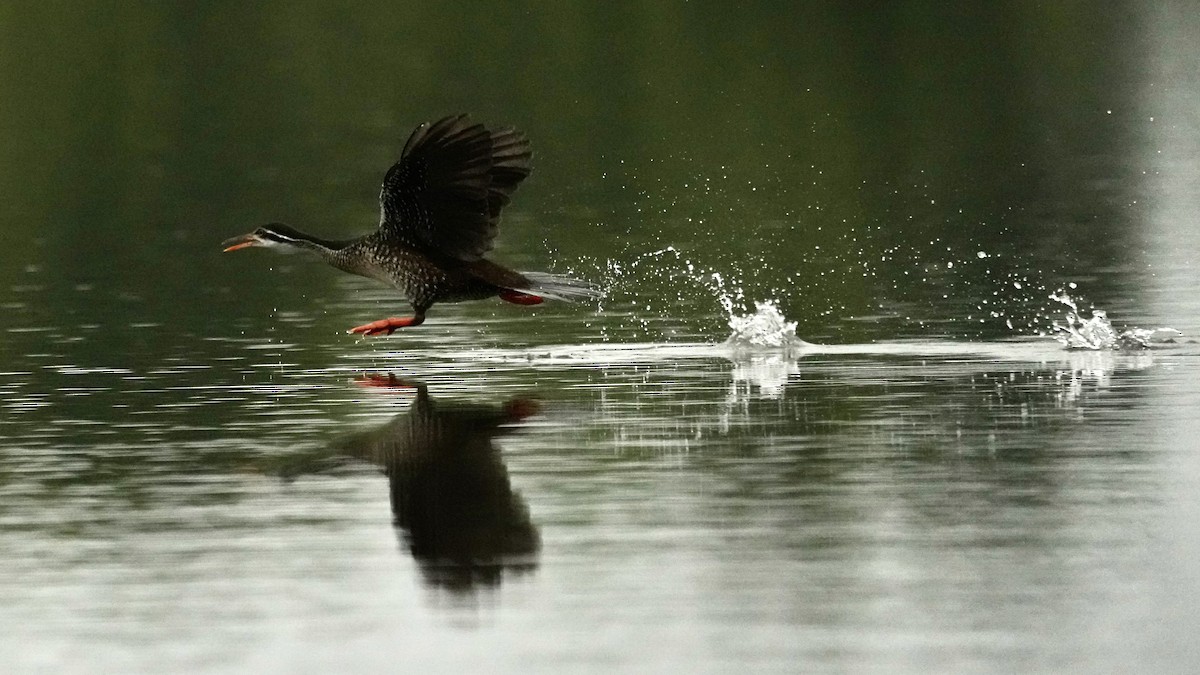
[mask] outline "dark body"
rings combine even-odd
[[[335,250],[327,259],[335,267],[348,272],[375,279],[395,287],[405,295],[418,313],[422,314],[435,303],[482,299],[497,296],[502,289],[529,286],[530,282],[524,277],[485,260],[465,264],[454,260],[439,260],[415,247],[396,247],[377,232],[350,243],[344,248]],[[495,270],[480,269],[488,265],[494,266]],[[489,275],[494,281],[486,280]]]

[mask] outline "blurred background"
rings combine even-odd
[[[1179,668],[1195,662],[1195,589],[1200,587],[1196,447],[1200,145],[1200,16],[1190,2],[622,2],[495,3],[0,1],[0,590],[1,648],[24,670],[393,670],[399,662],[428,672],[618,670],[895,672]],[[608,290],[601,303],[524,308],[490,302],[435,306],[425,326],[376,341],[344,335],[345,328],[408,310],[395,292],[299,256],[220,252],[221,241],[276,220],[326,238],[350,238],[376,227],[378,185],[416,124],[459,112],[526,131],[534,147],[534,171],[506,210],[494,258],[519,269],[544,269],[592,279]],[[1173,327],[1185,336],[1168,352],[1068,354],[1046,336],[1064,313],[1053,292],[1107,312],[1117,329]],[[771,299],[802,338],[849,351],[736,360],[717,350],[735,316]]]
[[[146,304],[120,310],[189,326],[227,307],[218,295],[235,283],[262,289],[272,277],[258,264],[218,257],[213,243],[276,219],[331,237],[353,236],[375,226],[378,184],[415,124],[459,111],[526,130],[535,145],[535,172],[509,210],[497,257],[517,265],[571,269],[610,286],[609,311],[638,313],[626,328],[645,337],[696,335],[722,339],[725,324],[710,284],[713,271],[754,299],[776,298],[803,336],[841,341],[930,335],[995,336],[1046,330],[1046,293],[1077,281],[1091,302],[1144,308],[1154,254],[1149,232],[1164,182],[1196,179],[1170,169],[1191,155],[1197,100],[1185,4],[1002,3],[949,8],[933,3],[752,3],[703,8],[680,3],[572,3],[463,7],[448,3],[98,3],[5,3],[0,24],[3,226],[13,242],[0,253],[8,285],[49,277],[57,312],[78,312],[85,324],[114,309],[101,297],[131,295]],[[320,271],[287,280],[299,290],[324,293],[337,277]],[[259,309],[298,296],[242,292],[238,302]]]

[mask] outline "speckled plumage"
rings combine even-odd
[[[415,246],[399,245],[377,232],[354,241],[344,248],[330,251],[325,257],[332,264],[342,270],[378,280],[393,286],[403,293],[418,314],[422,314],[435,303],[481,299],[497,295],[500,288],[471,274],[471,265],[451,262],[439,264]],[[528,284],[517,280],[517,284],[523,286]]]
[[[572,300],[599,296],[597,289],[587,282],[545,273],[518,273],[484,258],[492,248],[502,210],[523,179],[530,174],[531,146],[522,133],[510,127],[493,130],[472,122],[466,114],[419,125],[406,142],[399,161],[386,172],[380,194],[380,221],[377,231],[349,241],[325,241],[281,224],[267,225],[249,235],[227,241],[227,251],[253,245],[301,248],[315,252],[332,265],[345,271],[375,279],[399,289],[408,299],[416,315],[410,319],[390,319],[356,328],[352,331],[372,334],[422,322],[426,311],[434,304],[498,296],[516,304],[534,304],[544,298]]]

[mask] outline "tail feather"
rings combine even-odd
[[[530,282],[527,288],[514,289],[546,298],[570,302],[598,299],[603,296],[602,290],[593,283],[561,275],[541,272],[522,272],[521,274]]]

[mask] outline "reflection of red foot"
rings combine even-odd
[[[541,297],[512,290],[506,289],[499,292],[499,297],[503,300],[507,302],[519,305],[535,305],[540,304],[544,301]]]
[[[365,336],[375,335],[383,333],[390,334],[398,328],[420,325],[424,320],[424,316],[416,316],[412,317],[400,318],[393,317],[376,321],[352,328],[347,332],[352,333],[361,334]]]
[[[401,390],[408,390],[417,389],[416,385],[400,379],[391,373],[386,374],[366,373],[355,378],[355,383],[360,386],[378,388]]]
[[[510,421],[514,422],[521,421],[540,412],[540,405],[536,400],[517,398],[505,403],[503,407],[503,411]]]

